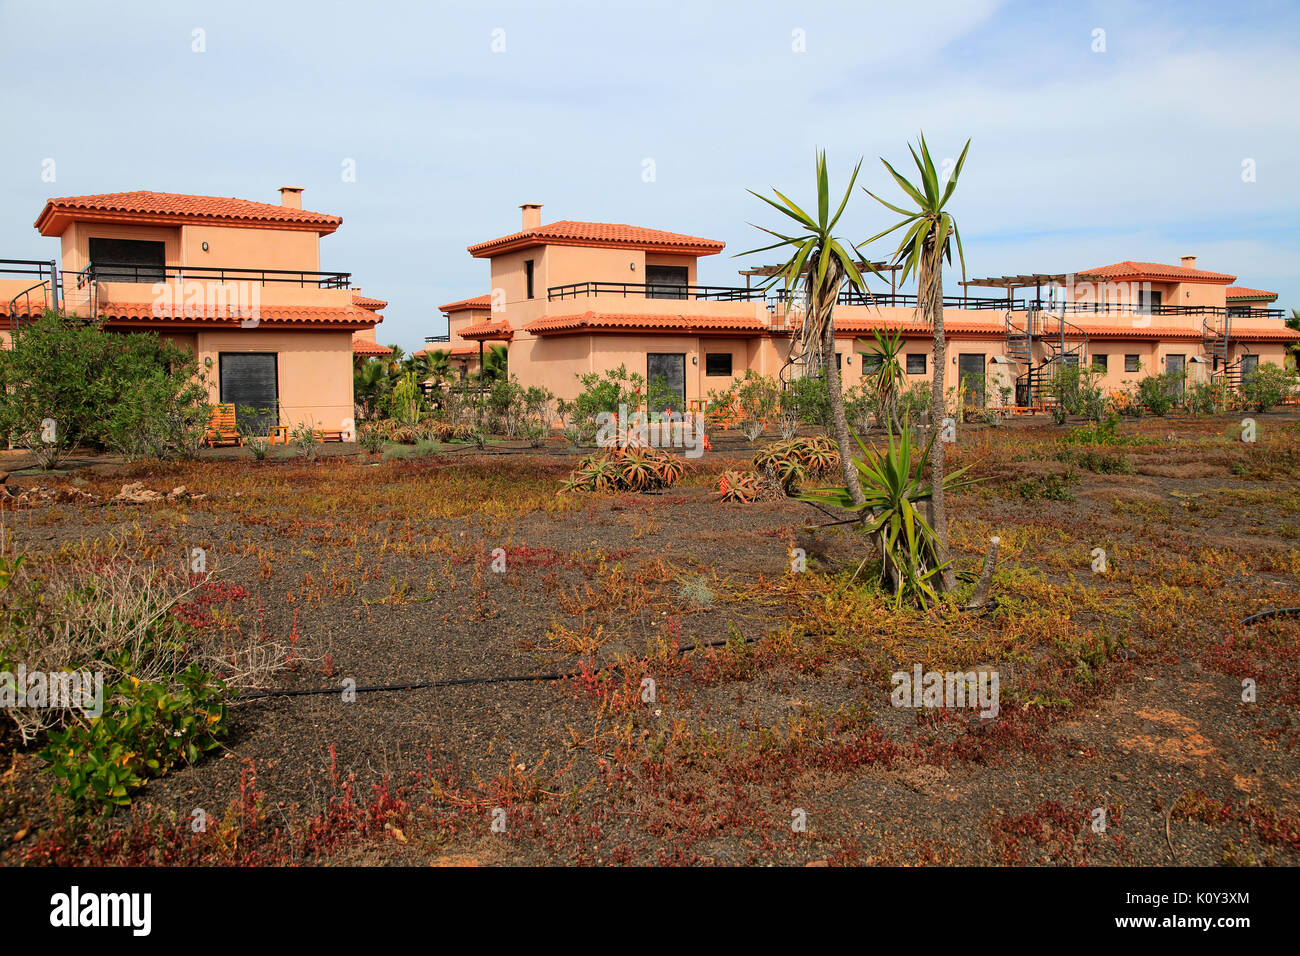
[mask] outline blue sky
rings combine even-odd
[[[367,293],[390,300],[378,338],[412,350],[444,326],[437,304],[488,291],[488,264],[465,253],[466,245],[517,230],[520,202],[544,202],[543,218],[624,222],[722,239],[728,250],[701,263],[702,284],[743,284],[735,270],[772,257],[730,258],[763,242],[749,221],[773,225],[775,214],[744,192],[779,187],[798,201],[811,196],[814,148],[826,148],[840,189],[857,159],[865,156],[861,184],[896,199],[879,157],[909,163],[906,145],[923,128],[937,160],[955,156],[969,136],[971,150],[954,205],[972,275],[1076,270],[1124,259],[1167,261],[1195,253],[1201,267],[1237,274],[1239,284],[1279,291],[1282,307],[1300,307],[1300,7],[1292,3],[1000,3],[993,0],[933,0],[924,4],[717,2],[350,3],[0,2],[0,35],[7,38],[0,97],[8,135],[0,160],[0,257],[50,258],[58,249],[30,226],[48,196],[149,189],[278,201],[278,185],[303,185],[305,207],[344,216],[343,228],[322,242],[322,269],[350,271]],[[858,242],[888,224],[890,215],[859,190],[843,220],[844,237]],[[54,159],[55,183],[42,181],[48,159]],[[1244,162],[1253,160],[1254,182],[1243,181]],[[194,52],[196,29],[207,49]]]

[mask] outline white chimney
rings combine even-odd
[[[526,203],[519,207],[522,211],[522,229],[527,230],[539,227],[541,224],[541,214],[542,204],[536,203]]]
[[[1193,269],[1197,268],[1197,257],[1194,255],[1185,255],[1181,257],[1181,266],[1185,268]]]
[[[281,186],[279,190],[281,197],[281,205],[285,207],[298,209],[302,209],[302,196],[303,188],[294,186]]]

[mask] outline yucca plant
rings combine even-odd
[[[902,176],[882,156],[881,160],[893,179],[915,206],[911,209],[896,206],[865,190],[873,198],[903,218],[892,226],[867,240],[864,246],[901,229],[906,230],[892,257],[895,264],[902,265],[900,281],[904,282],[912,275],[917,276],[919,316],[931,324],[933,332],[932,414],[937,419],[945,405],[946,344],[943,312],[942,263],[952,263],[952,244],[956,244],[963,280],[965,276],[964,254],[956,221],[945,208],[956,188],[970,145],[967,141],[946,183],[941,186],[936,168],[922,133],[920,140],[920,152],[908,145],[919,174],[920,189]],[[939,584],[945,590],[955,586],[955,579],[946,562],[948,550],[948,526],[944,494],[945,444],[930,441],[931,472],[937,482],[930,508],[938,553],[944,562]]]
[[[874,350],[862,354],[872,356],[877,359],[877,364],[868,377],[867,382],[880,426],[893,433],[900,433],[902,429],[898,411],[898,398],[907,384],[903,368],[899,360],[904,344],[901,330],[890,332],[873,329],[872,333],[875,340]]]
[[[893,592],[896,607],[906,599],[926,607],[938,601],[941,590],[934,585],[949,563],[941,557],[935,532],[917,507],[931,498],[932,486],[923,476],[925,461],[938,434],[932,432],[925,450],[915,454],[910,432],[904,431],[900,439],[889,433],[887,449],[880,451],[869,447],[854,433],[863,456],[853,458],[865,501],[856,505],[845,488],[812,489],[800,496],[801,500],[870,514],[863,529],[875,542],[882,562],[881,581]],[[944,486],[950,491],[972,482],[958,480],[969,469],[961,468],[944,477]],[[870,559],[870,555],[859,566],[854,579]]]
[[[833,212],[825,152],[818,152],[816,158],[817,205],[815,215],[807,212],[781,192],[773,189],[776,200],[748,191],[793,221],[796,227],[792,235],[760,226],[756,227],[778,239],[775,243],[739,254],[743,256],[778,248],[786,249],[788,257],[777,272],[765,281],[766,286],[783,281],[787,304],[791,302],[795,288],[801,285],[806,313],[790,356],[803,355],[826,377],[832,422],[836,439],[847,445],[848,431],[839,371],[835,359],[834,309],[844,284],[853,289],[865,290],[865,283],[855,258],[856,249],[852,243],[837,238],[834,232],[849,201],[861,164],[857,164],[839,206]],[[854,500],[861,499],[856,472],[845,463],[842,470],[845,484]]]

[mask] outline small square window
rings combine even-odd
[[[1104,371],[1108,369],[1108,354],[1093,354],[1091,357],[1091,365]]]
[[[733,355],[729,353],[706,353],[705,360],[705,367],[706,376],[731,376]]]
[[[1138,372],[1140,369],[1140,356],[1136,354],[1125,354],[1125,372]]]
[[[925,353],[910,353],[906,355],[906,372],[910,375],[922,375],[926,373],[927,357]]]
[[[877,353],[862,353],[862,374],[868,375],[873,373],[880,369],[883,363],[883,357]]]

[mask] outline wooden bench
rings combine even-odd
[[[207,432],[204,437],[204,443],[211,447],[215,447],[219,445],[229,445],[242,446],[242,436],[237,427],[235,406],[231,404],[219,404],[213,407]]]
[[[318,429],[314,430],[317,441],[322,442],[344,442],[345,429]]]

